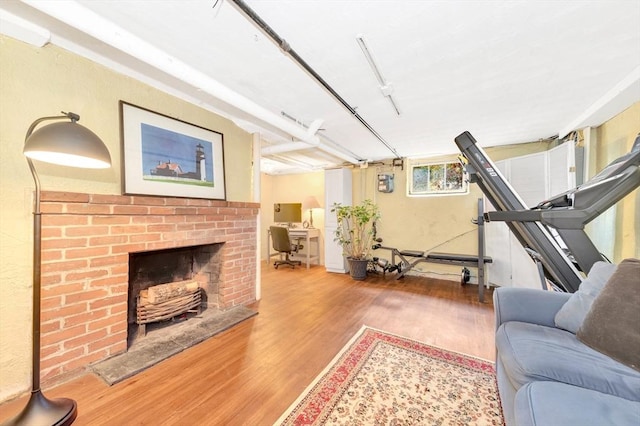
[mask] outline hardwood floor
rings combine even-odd
[[[260,314],[133,377],[110,387],[90,373],[44,392],[50,398],[65,396],[78,402],[78,416],[74,425],[271,425],[362,326],[366,325],[451,350],[494,361],[493,314],[490,291],[485,296],[485,304],[477,302],[477,286],[461,286],[457,283],[409,276],[397,282],[394,276],[370,276],[363,282],[352,281],[348,275],[326,273],[322,266],[314,266],[310,269],[281,267],[277,270],[262,262],[262,300],[252,305]],[[24,406],[26,398],[20,399],[0,405],[0,421],[12,417]]]

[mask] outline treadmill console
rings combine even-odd
[[[640,164],[640,137],[636,139],[631,151],[615,160],[607,166],[593,178],[577,188],[573,195],[574,199],[573,207],[577,209],[585,209],[601,199],[610,197],[613,190],[621,183],[628,180],[636,184],[632,183],[629,187],[629,191],[625,192],[622,196],[637,187],[637,179],[632,175],[637,175]],[[608,205],[612,205],[623,197],[614,197]]]
[[[568,207],[581,208],[586,208],[602,197],[606,196],[608,189],[616,185],[618,181],[635,172],[640,163],[640,133],[634,143],[630,152],[616,159],[609,164],[591,179],[583,184],[577,187],[539,203],[534,209],[544,210],[548,209]]]
[[[540,202],[537,206],[531,209],[545,209],[565,207],[571,207],[573,203],[573,199],[571,196],[574,190],[571,190],[556,196],[550,199]]]

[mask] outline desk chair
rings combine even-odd
[[[279,265],[286,264],[295,268],[295,265],[301,265],[301,261],[291,260],[289,256],[293,253],[297,253],[304,246],[299,243],[299,239],[297,244],[292,244],[287,227],[270,226],[270,232],[272,240],[273,249],[278,252],[285,255],[285,259],[276,260],[273,266],[277,269]]]

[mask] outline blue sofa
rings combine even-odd
[[[572,332],[556,327],[556,315],[573,295],[566,293],[520,288],[505,288],[497,288],[494,294],[494,306],[496,318],[496,365],[499,394],[507,426],[547,425],[551,426],[586,425],[602,426],[607,425],[640,425],[640,372],[585,345]],[[628,350],[639,351],[638,345],[633,344]]]

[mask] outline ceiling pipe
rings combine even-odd
[[[281,163],[300,168],[307,170],[313,170],[314,166],[310,164],[303,161],[277,155],[276,155],[271,159],[273,160]]]
[[[324,121],[325,120],[319,119],[315,119],[307,128],[307,130],[309,134],[315,135],[320,128]]]
[[[355,164],[359,164],[366,160],[362,158],[361,158],[356,161],[357,162],[355,162],[351,160],[355,157],[349,156],[350,155],[344,153],[339,150],[321,143],[322,149],[323,151],[350,163]]]
[[[259,119],[271,124],[296,138],[314,144],[318,143],[314,135],[310,140],[307,132],[258,105],[247,98],[229,89],[218,82],[134,35],[126,31],[76,2],[42,2],[30,0],[24,0],[27,4],[89,35],[156,68],[209,94]]]
[[[293,50],[287,41],[283,39],[265,22],[242,0],[229,0],[243,13],[277,45],[306,71],[322,86],[339,102],[373,135],[397,158],[401,158],[398,152],[370,125],[357,112],[354,108],[350,105],[308,64]]]
[[[261,155],[270,155],[296,151],[301,150],[308,149],[312,146],[297,141],[295,142],[283,143],[281,144],[268,146],[261,149]],[[316,147],[329,154],[348,162],[353,163],[353,159],[357,157],[353,153],[349,154],[333,147],[329,146],[322,142],[320,142]],[[319,119],[315,120],[308,126],[301,121],[283,111],[281,115],[291,120],[292,120],[300,126],[306,129],[309,134],[313,134],[317,133],[324,120]],[[324,135],[319,135],[323,138],[340,148],[344,149]],[[360,163],[366,160],[359,157],[357,163]]]
[[[263,147],[261,150],[261,155],[270,155],[279,154],[313,148],[318,148],[327,153],[348,162],[353,163],[354,156],[327,145],[318,139],[318,144],[314,145],[300,141],[296,141]],[[302,122],[287,114],[282,111],[283,116],[295,121],[300,126],[307,129],[307,134],[312,135],[318,132],[324,120],[319,119],[315,120],[308,126]],[[362,159],[358,159],[358,163],[364,160]],[[323,139],[326,136],[322,135]]]
[[[265,155],[280,153],[312,148],[316,148],[320,146],[320,142],[319,138],[315,137],[315,142],[311,143],[302,141],[298,141],[269,146],[261,149],[261,153]],[[300,127],[306,127],[306,133],[310,138],[314,136],[324,121],[321,119],[315,119],[309,127],[299,123]]]
[[[286,143],[264,147],[260,151],[263,156],[273,155],[302,150],[312,148],[308,145],[300,142],[293,142],[289,143]],[[364,161],[364,159],[360,159],[354,162],[352,157],[334,148],[321,143],[316,147],[331,155],[339,158],[345,161],[356,164]]]
[[[260,151],[262,155],[270,155],[308,149],[312,147],[310,145],[302,142],[291,142],[289,143],[285,143],[263,147]]]
[[[330,148],[332,147],[339,150],[352,158],[360,158],[359,162],[363,161],[365,160],[343,146],[339,144],[332,139],[323,132],[322,131],[319,135],[323,141],[327,142],[331,145],[327,146]]]
[[[323,142],[321,142],[322,150],[348,162],[353,163],[352,158],[358,158],[358,164],[365,160],[333,140],[322,132],[318,134]],[[307,129],[314,130],[317,132],[321,130],[320,127],[323,122],[316,120],[308,126],[302,121],[292,116],[284,111],[281,111],[281,115],[293,121],[299,125]],[[328,141],[330,145],[326,145]]]
[[[74,1],[60,2],[43,2],[31,0],[23,0],[28,5],[135,58],[164,72],[169,75],[221,100],[234,107],[239,109],[256,118],[269,124],[306,144],[308,148],[316,147],[325,150],[317,136],[262,107],[245,97],[235,92],[203,73],[130,33]],[[344,154],[339,157],[353,163],[359,163],[359,159],[354,157],[344,158]]]

